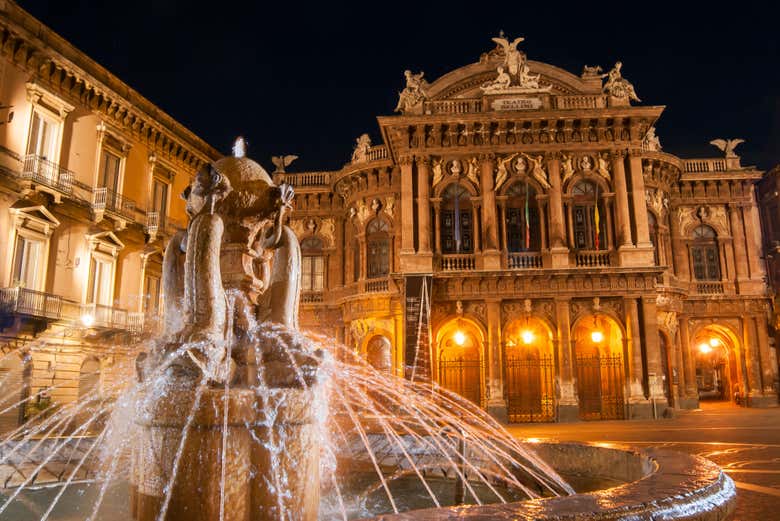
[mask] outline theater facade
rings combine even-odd
[[[377,368],[411,378],[428,378],[481,406],[500,419],[515,422],[659,417],[669,408],[693,408],[708,397],[756,407],[777,405],[778,361],[767,330],[770,310],[755,186],[763,172],[743,164],[735,149],[741,140],[715,139],[712,158],[681,158],[663,151],[654,127],[665,107],[644,105],[619,63],[611,67],[585,66],[580,75],[526,57],[521,38],[510,40],[501,35],[481,58],[428,83],[423,74],[407,71],[395,115],[377,117],[382,143],[372,144],[368,134],[358,138],[350,160],[338,171],[287,173],[281,160],[273,177],[296,187],[296,208],[289,221],[303,245],[302,326],[350,345]]]

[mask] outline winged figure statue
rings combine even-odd
[[[287,155],[285,156],[272,156],[271,160],[276,167],[276,170],[272,173],[285,173],[285,168],[298,158],[300,156],[294,155]]]
[[[716,139],[709,142],[718,148],[725,153],[725,158],[734,158],[738,157],[734,151],[737,146],[746,140],[738,138],[736,139]]]
[[[522,37],[515,38],[511,43],[504,37],[502,32],[501,36],[492,38],[492,40],[502,47],[505,55],[505,64],[511,76],[515,76],[520,72],[520,68],[524,61],[522,53],[517,48],[518,44],[525,39]]]

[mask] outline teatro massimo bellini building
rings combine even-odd
[[[430,83],[408,70],[395,115],[378,117],[383,143],[372,145],[367,135],[358,138],[351,160],[339,171],[287,173],[281,160],[274,179],[292,184],[297,193],[290,223],[303,243],[302,327],[336,337],[363,355],[375,367],[409,377],[429,378],[484,408],[499,419],[514,422],[661,417],[667,408],[695,408],[703,397],[736,401],[751,407],[777,404],[777,360],[767,332],[769,304],[761,248],[762,238],[754,187],[763,172],[743,165],[735,152],[736,140],[716,140],[713,159],[685,159],[663,152],[653,129],[664,107],[642,105],[632,84],[623,77],[620,62],[609,70],[586,66],[580,75],[525,58],[520,42],[502,37],[476,62],[453,71]]]

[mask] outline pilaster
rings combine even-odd
[[[500,421],[507,423],[507,403],[503,395],[504,383],[502,372],[501,331],[501,321],[500,300],[486,300],[486,315],[488,331],[487,375],[487,412]]]
[[[549,182],[551,186],[549,192],[549,239],[551,260],[550,267],[554,269],[568,267],[569,261],[569,250],[566,244],[566,224],[564,216],[562,196],[562,184],[560,174],[560,159],[559,154],[550,154],[548,161],[548,172]]]
[[[498,248],[498,225],[493,175],[495,166],[495,156],[492,154],[482,154],[480,158],[481,186],[482,198],[482,212],[483,268],[487,270],[497,270],[501,268],[500,252]]]
[[[571,333],[570,299],[555,299],[555,307],[557,330],[556,338],[557,342],[557,364],[558,370],[557,379],[558,383],[557,410],[558,421],[563,422],[575,421],[579,419],[579,407],[574,379]]]

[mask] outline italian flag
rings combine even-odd
[[[597,251],[599,248],[599,244],[600,222],[600,216],[598,206],[598,184],[596,187],[596,200],[594,208],[594,221],[595,229],[594,246]]]

